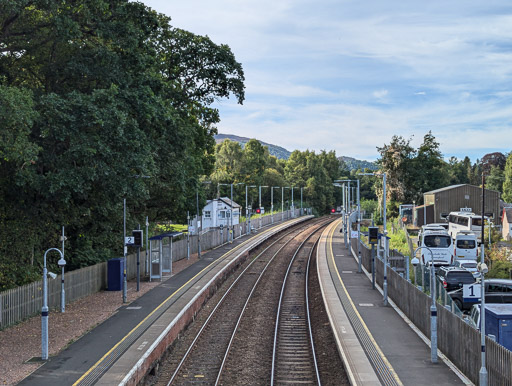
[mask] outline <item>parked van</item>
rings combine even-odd
[[[478,249],[477,238],[475,234],[469,231],[462,231],[457,233],[455,239],[453,248],[454,248],[453,254],[456,259],[477,260],[478,256]]]
[[[433,257],[433,264],[437,266],[448,265],[452,265],[454,260],[453,255],[453,250],[452,239],[446,230],[442,229],[435,230],[424,230],[419,236],[419,240],[418,245],[425,248],[420,249],[421,253],[421,259],[423,264],[430,264],[431,260],[431,255],[429,249],[432,253]]]

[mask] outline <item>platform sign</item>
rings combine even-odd
[[[475,303],[479,302],[481,297],[481,283],[474,283],[472,284],[464,284],[463,287],[463,300],[464,302]]]
[[[357,230],[353,231],[355,230],[351,230],[351,238],[356,238],[357,240],[358,236],[358,232]]]
[[[135,238],[132,236],[127,236],[129,237],[125,237],[125,245],[134,245],[135,241]]]
[[[190,225],[189,227],[188,225],[188,232],[191,234],[195,234],[195,227],[194,225]]]

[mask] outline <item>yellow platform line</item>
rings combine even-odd
[[[343,288],[350,303],[354,310],[356,315],[359,319],[369,338],[373,345],[385,364],[388,368],[395,380],[398,384],[402,385],[402,383],[393,367],[384,354],[365,323],[363,319],[358,311],[347,290],[342,280],[339,272],[334,260],[333,245],[333,235],[336,228],[333,226],[331,231],[328,236],[328,243],[329,247],[328,251],[336,274],[340,283]]]

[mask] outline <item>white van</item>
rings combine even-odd
[[[462,231],[457,233],[455,239],[453,248],[454,248],[453,254],[456,259],[466,259],[477,260],[478,256],[478,246],[477,239],[476,235],[472,232],[468,231]]]
[[[431,261],[431,254],[426,248],[429,248],[433,256],[433,262],[435,266],[448,265],[452,265],[454,260],[453,255],[452,239],[447,231],[443,229],[439,229],[437,230],[424,230],[419,237],[418,245],[424,248],[420,249],[422,258],[422,264],[429,264]]]

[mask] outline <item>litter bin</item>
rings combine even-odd
[[[108,291],[118,291],[122,290],[123,286],[124,258],[115,258],[108,261],[108,267],[107,265],[108,275],[108,280],[107,287]]]

